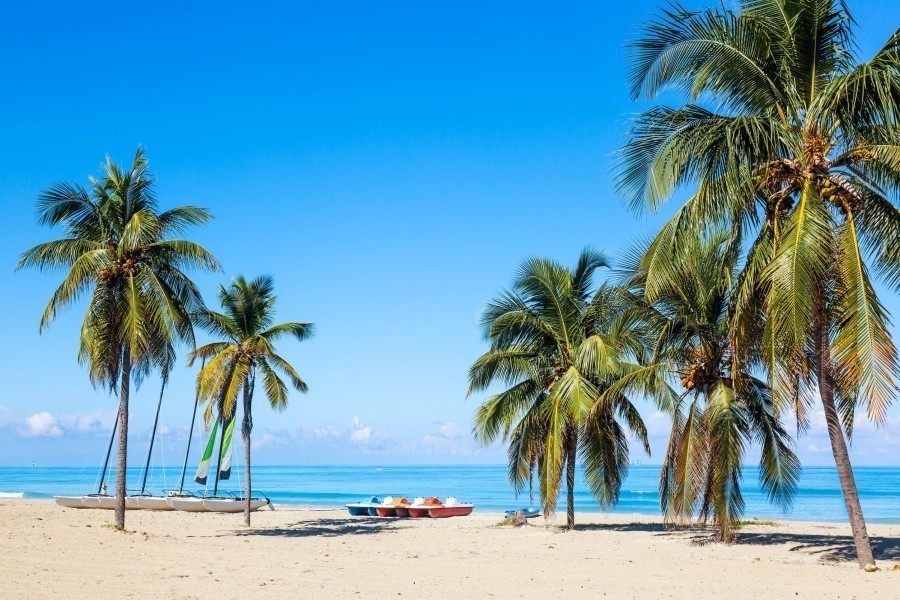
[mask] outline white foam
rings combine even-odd
[[[0,492],[0,498],[23,498],[24,496],[24,492]]]

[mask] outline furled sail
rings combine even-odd
[[[221,480],[226,480],[230,478],[233,449],[232,446],[234,425],[236,418],[233,416],[224,432],[221,449],[221,460],[219,476]]]
[[[218,428],[218,420],[216,420],[211,431],[200,463],[194,479],[199,485],[206,485],[215,446],[216,433]]]

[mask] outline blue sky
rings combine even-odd
[[[465,400],[466,369],[483,349],[476,325],[481,306],[508,283],[519,260],[539,254],[571,263],[585,244],[617,253],[636,237],[654,231],[674,206],[645,221],[625,212],[611,190],[610,156],[622,142],[630,117],[641,108],[625,92],[623,46],[653,11],[651,4],[578,2],[557,6],[534,2],[336,2],[91,4],[21,3],[8,7],[0,26],[2,144],[0,148],[0,282],[4,299],[0,358],[5,380],[0,392],[0,464],[91,465],[100,461],[116,401],[91,386],[75,359],[81,308],[75,308],[38,336],[37,320],[60,275],[12,271],[20,252],[59,233],[35,225],[33,196],[56,180],[85,182],[108,153],[121,162],[129,161],[139,143],[146,146],[164,207],[190,203],[210,208],[217,219],[193,235],[220,258],[226,274],[197,277],[210,302],[217,285],[238,274],[273,274],[279,294],[279,317],[316,322],[319,335],[304,345],[285,342],[281,349],[311,384],[308,396],[294,395],[286,413],[270,413],[262,402],[255,416],[256,462],[263,464],[501,463],[502,448],[478,449],[469,436],[476,399]],[[162,417],[162,448],[169,465],[178,463],[193,402],[192,372],[181,368],[172,378]],[[859,464],[897,464],[899,411],[893,408],[887,428],[858,427],[853,455]],[[851,5],[860,27],[861,55],[870,56],[898,25],[890,3],[858,0]],[[132,452],[143,455],[159,384],[151,379],[132,402]],[[805,464],[830,464],[830,452],[819,422],[798,445]],[[668,423],[648,405],[644,409],[657,451],[647,462],[658,462]],[[900,312],[896,295],[884,297],[893,314]]]

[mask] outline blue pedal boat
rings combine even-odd
[[[374,496],[368,500],[364,500],[357,503],[351,503],[345,505],[349,512],[350,516],[376,516],[375,505],[381,505],[381,500]]]
[[[526,518],[532,518],[540,516],[540,510],[534,507],[524,507],[505,511],[505,515],[510,516],[514,516],[517,511],[523,512]]]

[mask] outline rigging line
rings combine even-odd
[[[165,388],[167,384],[168,376],[168,370],[164,369],[162,376],[162,381],[155,419],[149,443],[148,451],[143,474],[140,494],[144,494],[146,490],[146,485],[155,438],[157,430],[161,407]]]
[[[195,403],[188,438],[180,481],[179,488],[179,493],[183,493],[184,482],[191,444],[192,436],[195,425],[196,414],[199,401],[199,385],[197,388],[195,395]],[[202,359],[201,372],[205,366],[205,358]]]
[[[101,494],[103,490],[105,480],[107,471],[112,448],[118,424],[121,411],[121,404],[119,404],[114,422],[114,427],[113,427],[106,455],[101,472],[100,482],[97,490],[97,494]]]

